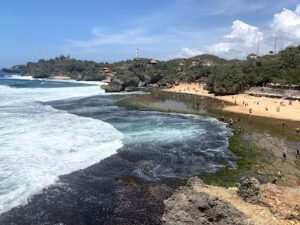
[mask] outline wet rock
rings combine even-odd
[[[124,82],[119,79],[114,79],[107,85],[103,85],[102,88],[107,92],[119,92],[124,90]]]
[[[138,88],[133,86],[129,86],[125,88],[125,91],[128,92],[133,92],[138,90]]]

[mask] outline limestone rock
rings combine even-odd
[[[238,184],[238,189],[237,193],[244,201],[254,203],[258,203],[258,196],[260,192],[260,188],[259,186],[260,184],[258,180],[254,178],[243,177]]]

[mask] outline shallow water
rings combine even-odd
[[[136,168],[135,173],[146,179],[158,179],[161,177],[188,177],[204,171],[213,172],[225,166],[230,166],[234,167],[233,156],[227,149],[228,145],[228,137],[231,136],[231,130],[227,128],[224,124],[215,119],[203,116],[164,113],[144,111],[135,111],[116,106],[114,102],[123,96],[98,96],[80,100],[54,102],[50,103],[54,108],[67,111],[72,114],[99,119],[112,125],[124,135],[124,148],[127,147],[132,153],[149,155],[147,163],[140,168]],[[119,152],[123,151],[120,148]]]

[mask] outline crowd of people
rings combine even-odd
[[[285,119],[291,118],[291,120],[298,120],[298,112],[300,105],[296,100],[284,100],[256,97],[251,96],[244,94],[240,95],[224,96],[215,96],[209,93],[203,89],[203,86],[191,85],[184,85],[179,89],[175,89],[174,92],[187,93],[211,97],[221,100],[220,103],[220,108],[224,113],[221,112],[220,120],[227,123],[239,133],[244,132],[244,127],[241,118],[237,116],[237,118],[228,118],[228,116],[225,117],[225,111],[230,111],[235,112],[233,106],[236,106],[236,112],[240,112],[244,114],[249,114],[251,119],[252,114],[254,116],[258,115],[259,116],[272,117]],[[293,158],[300,161],[300,146],[298,146],[294,153],[290,150],[288,151],[287,147],[284,147],[282,152],[283,162],[284,164],[289,159]],[[283,121],[277,125],[290,133],[294,133],[295,135],[300,137],[300,127],[295,127],[293,123]],[[272,182],[276,183],[277,179],[284,177],[282,171],[278,170],[275,174],[275,178]],[[200,103],[196,101],[196,108],[200,107],[202,103],[202,99]],[[286,170],[280,167],[278,169]],[[290,111],[293,111],[290,116]],[[290,129],[295,129],[294,131]]]

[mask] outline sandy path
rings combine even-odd
[[[263,97],[256,97],[245,94],[241,94],[225,96],[215,96],[207,91],[203,89],[203,85],[193,83],[191,84],[180,84],[171,88],[163,90],[170,92],[185,93],[194,94],[202,96],[214,97],[220,100],[224,101],[224,110],[232,112],[246,114],[250,114],[250,109],[252,110],[252,114],[256,116],[270,117],[280,119],[300,121],[300,101],[292,101],[292,105],[289,105],[289,100],[278,99]],[[226,106],[226,102],[230,102],[236,105]],[[282,105],[279,103],[282,102]]]

